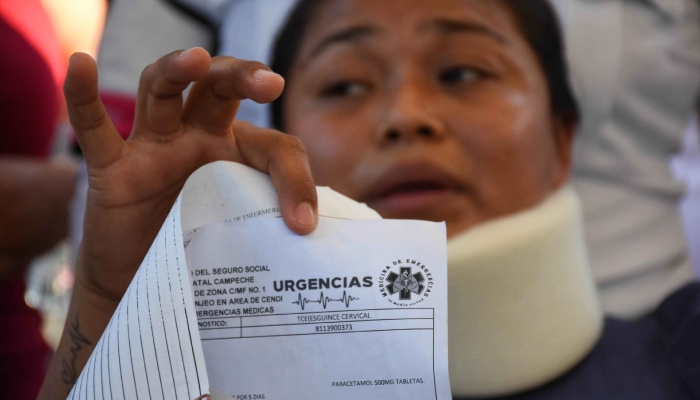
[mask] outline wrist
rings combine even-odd
[[[45,379],[38,399],[65,399],[76,382],[94,350],[119,303],[103,296],[81,280],[76,279],[71,299],[71,303],[59,345],[55,352]]]
[[[94,308],[102,312],[111,316],[116,309],[125,291],[116,291],[111,288],[107,288],[94,279],[87,277],[85,273],[79,269],[80,262],[79,258],[76,268],[76,272],[72,298],[78,301],[88,301],[92,304]]]

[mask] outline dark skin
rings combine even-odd
[[[227,160],[243,163],[270,174],[279,194],[280,206],[284,221],[290,229],[299,234],[309,233],[315,228],[317,220],[316,192],[303,145],[294,137],[234,120],[240,100],[247,98],[268,103],[280,94],[285,81],[260,63],[228,58],[211,58],[205,50],[197,48],[169,54],[148,67],[142,75],[137,100],[136,120],[130,137],[126,142],[121,138],[106,114],[98,95],[96,64],[88,55],[78,53],[72,57],[64,89],[71,121],[86,159],[89,175],[89,185],[83,240],[79,249],[74,290],[63,334],[38,399],[64,399],[72,387],[189,175],[202,165],[217,160]],[[183,104],[182,91],[194,81],[187,102]]]
[[[506,1],[456,0],[419,1],[330,0],[323,3],[310,24],[298,58],[288,79],[284,111],[285,129],[305,142],[316,183],[328,186],[377,210],[385,218],[447,221],[448,235],[454,235],[480,223],[529,208],[566,182],[570,167],[574,123],[552,114],[547,83],[537,58],[519,29]]]
[[[476,224],[531,207],[565,183],[570,165],[570,146],[574,124],[552,114],[546,82],[536,58],[517,28],[505,1],[441,0],[426,2],[415,0],[328,0],[313,20],[290,79],[285,111],[287,135],[233,121],[240,98],[269,102],[281,93],[283,80],[275,74],[256,82],[255,71],[267,69],[260,64],[222,57],[212,61],[202,49],[165,56],[144,71],[139,91],[136,124],[129,141],[121,141],[98,99],[95,63],[85,55],[73,56],[65,89],[69,112],[91,173],[83,243],[79,252],[75,288],[64,334],[38,399],[63,399],[72,387],[71,378],[80,372],[188,176],[200,165],[220,159],[242,162],[269,173],[278,189],[283,217],[291,230],[304,235],[316,226],[316,201],[312,169],[317,182],[376,207],[384,217],[445,220],[451,236]],[[321,51],[317,47],[340,30],[359,28],[367,33],[337,37]],[[183,107],[181,92],[190,81],[197,81]]]

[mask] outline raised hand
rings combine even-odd
[[[262,129],[234,120],[240,101],[249,98],[262,103],[274,100],[282,91],[285,82],[261,63],[222,57],[211,58],[204,49],[195,48],[182,52],[175,52],[165,56],[146,68],[141,77],[137,98],[136,118],[132,133],[127,141],[122,140],[106,115],[98,94],[96,65],[88,55],[76,54],[71,60],[65,91],[70,117],[88,165],[90,187],[88,197],[83,240],[80,255],[85,264],[83,279],[94,288],[115,299],[122,295],[189,175],[200,166],[216,160],[229,160],[243,163],[270,174],[278,190],[283,217],[290,229],[301,234],[310,232],[316,224],[316,201],[315,188],[303,147],[297,139],[275,131]],[[187,101],[183,104],[182,91],[194,81]]]
[[[234,120],[240,101],[248,98],[258,102],[270,102],[280,95],[285,81],[262,64],[228,57],[211,57],[201,47],[169,54],[147,67],[141,77],[137,98],[136,119],[129,140],[123,141],[107,115],[98,95],[97,70],[94,60],[85,54],[75,54],[71,59],[64,90],[70,118],[87,163],[89,175],[89,189],[84,226],[84,237],[79,251],[74,292],[62,339],[41,392],[39,399],[64,398],[88,357],[190,174],[204,164],[218,160],[240,162],[270,174],[279,195],[281,213],[288,227],[299,234],[311,233],[317,222],[316,190],[303,146],[295,137]],[[184,104],[182,92],[191,84],[191,90]]]

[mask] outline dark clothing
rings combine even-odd
[[[58,111],[58,92],[50,68],[39,53],[15,30],[0,17],[0,156],[20,156],[45,157],[48,153]],[[41,335],[41,318],[37,311],[29,308],[24,300],[25,285],[22,270],[0,281],[0,397],[18,400],[32,400],[36,398],[45,373],[50,352]]]
[[[7,278],[0,282],[0,398],[18,400],[35,400],[43,380],[51,353],[50,349],[45,343],[41,333],[41,317],[37,311],[28,307],[24,300],[25,285],[22,273],[18,273],[13,277]]]
[[[528,400],[532,399],[561,400],[671,400],[700,399],[700,283],[692,283],[672,295],[651,315],[634,321],[607,319],[602,337],[590,354],[579,364],[565,375],[542,387],[525,393],[498,398],[502,400]]]
[[[48,155],[59,109],[59,94],[49,66],[40,54],[13,28],[4,21],[0,15],[0,155],[44,157]]]

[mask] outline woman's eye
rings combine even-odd
[[[324,97],[336,97],[351,96],[361,94],[367,91],[368,89],[366,85],[356,82],[345,81],[332,84],[324,89],[321,94]]]
[[[442,82],[453,83],[466,83],[470,82],[475,81],[485,76],[485,74],[473,68],[467,67],[454,67],[443,71],[440,75],[440,79]]]

